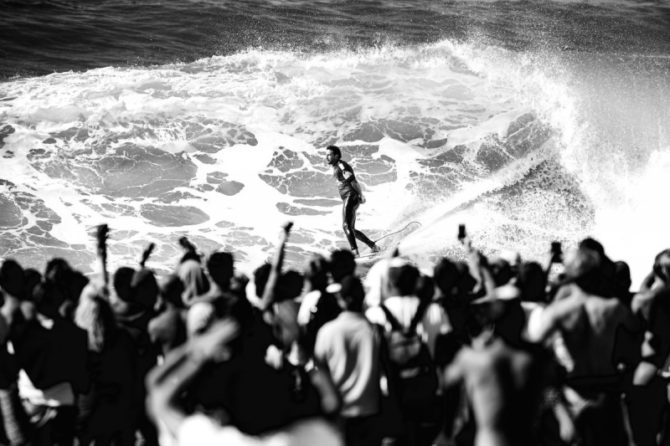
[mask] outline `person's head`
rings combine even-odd
[[[479,329],[488,326],[493,327],[495,334],[511,345],[516,345],[520,342],[523,329],[525,325],[525,315],[521,305],[519,290],[515,286],[507,285],[502,287],[497,288],[493,294],[477,300],[473,302],[472,307],[473,314]]]
[[[31,300],[34,303],[35,309],[41,315],[51,318],[58,316],[60,307],[64,300],[64,299],[60,290],[53,282],[42,282],[34,287]]]
[[[101,289],[95,285],[89,284],[84,288],[75,312],[74,321],[81,328],[87,331],[88,337],[89,350],[97,352],[101,352],[110,342],[116,328],[115,316],[109,303],[106,299]]]
[[[62,286],[66,283],[70,276],[71,268],[68,262],[61,258],[53,258],[47,262],[44,275],[45,280]]]
[[[340,284],[341,286],[337,294],[338,294],[341,306],[348,311],[359,312],[363,312],[363,304],[365,296],[364,289],[360,279],[354,276],[348,276],[343,278]]]
[[[2,288],[6,294],[8,294],[17,298],[21,298],[23,294],[25,277],[23,269],[19,263],[12,259],[6,259],[0,267],[0,288]]]
[[[578,246],[579,249],[585,249],[596,252],[600,257],[605,257],[605,251],[603,245],[599,242],[591,237],[587,237],[581,241]]]
[[[177,308],[183,308],[184,304],[182,299],[182,295],[184,291],[184,285],[180,278],[176,274],[172,274],[167,276],[160,286],[160,290],[159,294],[161,299],[164,303]]]
[[[156,303],[159,291],[158,283],[152,271],[146,268],[142,268],[134,273],[131,283],[132,294],[134,302],[139,304],[148,310],[153,309]]]
[[[629,265],[624,261],[616,261],[614,263],[615,275],[617,282],[622,292],[628,292],[632,284],[631,273]]]
[[[459,291],[459,294],[464,295],[471,292],[476,284],[476,280],[472,276],[469,271],[469,268],[466,262],[462,261],[457,261],[455,265],[458,272],[458,276],[457,287]]]
[[[494,257],[489,260],[489,265],[491,273],[495,282],[496,286],[501,286],[507,284],[511,279],[513,275],[512,269],[510,263],[506,260],[500,257]]]
[[[670,249],[667,249],[660,252],[655,258],[653,269],[656,277],[661,280],[666,284],[670,284]]]
[[[354,274],[356,267],[355,257],[351,251],[346,249],[332,251],[330,258],[330,271],[333,281],[339,283],[343,278]]]
[[[132,300],[132,291],[131,284],[135,271],[133,268],[127,267],[119,267],[115,272],[113,276],[113,287],[117,297],[122,301],[129,302]]]
[[[178,265],[177,274],[183,282],[185,290],[182,297],[186,305],[192,299],[198,296],[203,295],[210,290],[209,280],[207,278],[202,268],[200,263],[194,260],[188,260]]]
[[[208,257],[206,264],[208,272],[211,278],[221,290],[226,291],[231,287],[231,280],[234,274],[234,258],[232,253],[226,252],[215,252]]]
[[[436,264],[433,270],[433,278],[438,289],[443,297],[448,297],[452,295],[457,284],[459,275],[458,271],[455,264],[449,259],[443,256]]]
[[[33,288],[42,281],[42,274],[37,270],[33,268],[29,268],[24,271],[24,286],[22,299],[31,299]]]
[[[328,164],[333,165],[340,161],[341,157],[341,152],[340,148],[334,145],[329,145],[326,149],[327,153],[326,156],[326,160]]]
[[[419,278],[419,271],[415,266],[400,258],[390,260],[388,272],[388,278],[389,296],[411,296],[415,295],[416,291],[417,282]]]
[[[569,252],[564,261],[565,269],[564,274],[567,281],[574,282],[585,292],[597,294],[600,289],[601,276],[600,272],[601,258],[598,252],[589,248],[579,248]]]
[[[415,294],[421,301],[426,302],[430,302],[433,300],[435,293],[435,285],[434,281],[431,277],[426,275],[420,274],[417,280]]]
[[[324,291],[328,284],[328,273],[329,265],[324,256],[317,254],[311,258],[305,268],[304,275],[306,281],[311,289]]]
[[[514,299],[506,302],[503,312],[495,322],[495,333],[500,337],[508,344],[514,346],[518,345],[521,341],[524,328],[526,324],[526,317],[519,299]]]
[[[521,292],[521,299],[530,302],[545,302],[546,276],[540,264],[536,262],[524,262],[519,265],[516,285]]]
[[[298,272],[294,270],[290,270],[280,275],[276,285],[276,293],[275,300],[278,301],[291,300],[297,298],[302,293],[304,282],[303,276]]]

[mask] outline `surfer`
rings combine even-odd
[[[343,229],[350,245],[351,250],[357,258],[359,255],[356,239],[360,240],[368,246],[372,252],[379,252],[379,247],[364,234],[362,232],[355,229],[356,213],[359,205],[365,203],[365,199],[362,193],[360,186],[355,177],[352,167],[347,163],[341,160],[341,151],[339,147],[332,145],[327,147],[326,162],[332,166],[334,176],[338,183],[338,187],[340,195],[343,201]]]

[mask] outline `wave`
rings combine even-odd
[[[318,52],[252,50],[185,63],[139,67],[111,67],[0,83],[0,130],[3,165],[0,207],[8,217],[0,221],[6,230],[0,241],[0,255],[20,258],[30,264],[66,249],[75,249],[80,268],[91,264],[85,248],[92,243],[86,229],[106,219],[114,228],[112,254],[118,263],[133,262],[148,241],[159,242],[154,264],[168,270],[177,252],[174,240],[186,234],[204,251],[222,247],[234,251],[244,270],[268,258],[280,222],[291,218],[297,225],[288,260],[297,266],[307,254],[344,246],[336,191],[323,160],[323,149],[332,142],[340,145],[367,189],[368,203],[360,209],[358,227],[376,237],[409,219],[422,221],[424,228],[403,243],[406,252],[428,258],[453,250],[452,238],[441,235],[462,220],[490,249],[520,248],[526,256],[539,256],[551,238],[574,239],[587,232],[608,234],[601,217],[611,211],[597,189],[605,183],[590,179],[593,171],[617,183],[592,159],[603,150],[597,136],[606,131],[593,108],[610,96],[597,96],[597,82],[584,82],[583,74],[601,70],[621,82],[611,67],[594,66],[589,60],[566,63],[563,54],[521,53],[479,44],[445,40],[432,44]],[[656,76],[650,75],[640,105],[653,105],[655,112],[668,113],[662,98],[652,101]],[[663,158],[667,136],[659,125],[658,139],[645,141],[647,153]],[[629,115],[621,128],[638,125]],[[653,166],[643,160],[638,175]],[[626,147],[613,151],[627,155]]]

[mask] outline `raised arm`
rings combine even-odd
[[[143,252],[140,261],[140,268],[144,269],[146,262],[151,255],[154,249],[155,249],[155,245],[152,241]]]
[[[180,426],[187,416],[186,412],[177,403],[178,396],[208,361],[222,360],[222,352],[226,352],[226,345],[236,336],[238,329],[236,322],[224,320],[214,324],[207,332],[192,339],[188,344],[178,347],[167,355],[163,364],[153,369],[147,376],[147,386],[148,392],[147,405],[148,411],[156,423],[166,428],[175,437]]]
[[[266,311],[271,306],[275,299],[276,287],[280,276],[285,254],[285,248],[293,222],[288,222],[283,225],[280,235],[279,245],[275,254],[268,279],[259,305],[260,311]]]
[[[105,297],[109,297],[109,276],[107,268],[107,241],[109,232],[109,228],[107,224],[102,224],[96,227],[96,234],[97,252],[103,284],[103,293]]]
[[[467,251],[468,266],[471,274],[477,283],[474,291],[477,295],[483,293],[488,294],[492,293],[496,288],[494,279],[488,267],[488,262],[486,257],[479,251],[473,248],[470,238],[465,236],[463,243]]]

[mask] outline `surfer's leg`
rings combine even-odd
[[[378,252],[379,250],[374,242],[368,238],[365,234],[355,228],[357,210],[360,204],[359,200],[357,198],[355,207],[354,207],[351,227],[355,236],[355,238],[361,241],[367,245],[374,252]]]
[[[343,229],[352,250],[356,255],[358,252],[355,234],[355,226],[356,208],[358,204],[357,198],[351,194],[345,198],[343,204]]]

